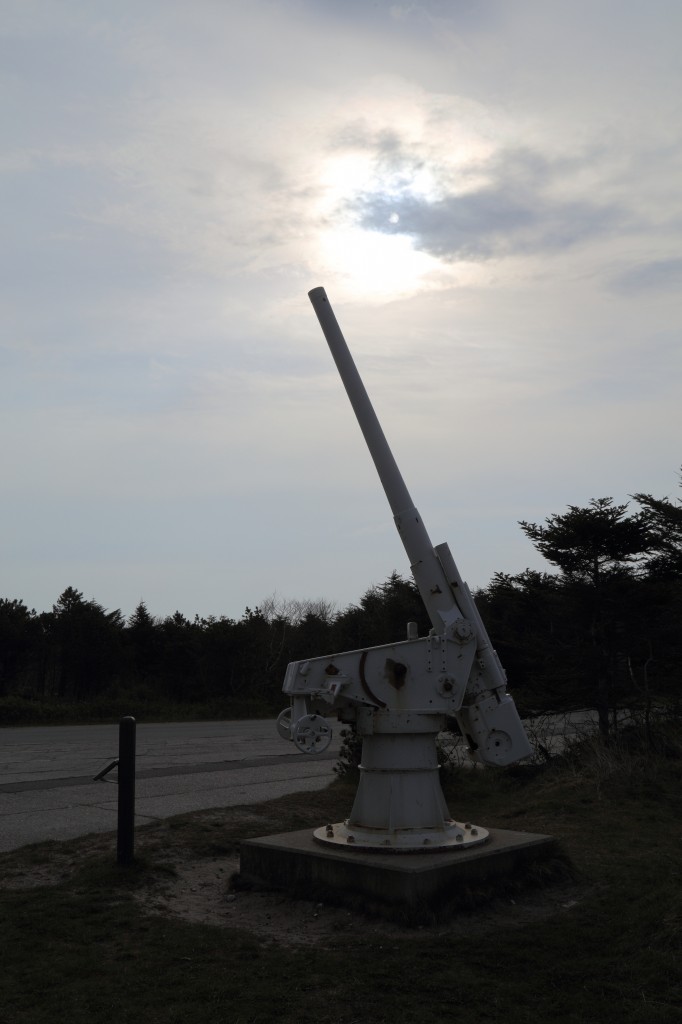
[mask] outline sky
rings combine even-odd
[[[325,287],[408,488],[435,545],[447,540],[462,575],[472,587],[484,587],[495,573],[549,568],[518,527],[603,496],[625,503],[635,491],[678,497],[682,422],[682,5],[676,0],[194,0],[4,0],[0,13],[0,174],[2,233],[0,285],[1,547],[0,595],[48,611],[68,585],[126,617],[143,600],[151,613],[238,617],[267,599],[329,601],[341,610],[390,574],[410,570],[380,484],[307,296],[312,287]]]

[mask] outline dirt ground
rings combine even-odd
[[[332,946],[341,937],[366,936],[390,940],[445,935],[453,937],[479,935],[501,928],[512,929],[559,914],[566,913],[586,896],[584,889],[572,882],[520,892],[513,899],[503,896],[475,910],[459,913],[445,923],[412,927],[370,916],[358,911],[279,893],[232,888],[231,880],[239,870],[238,855],[206,856],[169,841],[169,834],[163,836],[164,857],[159,871],[153,866],[131,892],[148,914],[250,932],[264,943],[285,946]],[[90,836],[71,844],[54,843],[34,857],[28,854],[0,865],[5,888],[21,889],[76,880],[85,862],[106,863],[109,856],[114,864],[115,836]],[[143,857],[151,848],[153,861],[158,855],[159,842],[151,832],[135,848]]]
[[[148,912],[221,927],[242,929],[256,935],[264,942],[287,946],[332,946],[339,936],[385,937],[386,941],[436,935],[469,936],[503,928],[521,927],[533,921],[569,911],[584,895],[574,883],[555,885],[548,889],[529,891],[513,899],[499,899],[483,908],[461,914],[444,924],[410,927],[324,903],[292,898],[282,893],[252,891],[230,891],[229,881],[232,874],[240,869],[237,858],[229,860],[189,861],[177,866],[177,875],[139,895]]]

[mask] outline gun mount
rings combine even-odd
[[[506,678],[469,590],[461,578],[447,544],[434,547],[400,473],[323,288],[308,293],[387,496],[417,586],[433,626],[428,636],[418,637],[415,623],[408,623],[408,639],[398,643],[313,658],[288,664],[283,689],[292,703],[277,719],[278,732],[305,753],[322,752],[332,739],[328,716],[353,727],[362,738],[360,783],[348,820],[315,830],[314,837],[321,842],[402,851],[470,846],[486,840],[487,830],[451,819],[440,785],[436,738],[449,716],[456,719],[473,761],[502,767],[530,755],[531,749],[512,697],[506,692]]]

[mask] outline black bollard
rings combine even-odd
[[[120,719],[119,730],[118,798],[117,863],[123,865],[131,864],[134,858],[135,773],[136,743],[136,721],[134,717],[128,716]]]

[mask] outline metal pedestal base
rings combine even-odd
[[[487,830],[451,819],[440,783],[436,735],[442,724],[442,716],[428,713],[386,712],[373,712],[371,719],[372,733],[363,735],[359,785],[350,815],[345,821],[316,829],[313,836],[318,842],[338,847],[401,852],[456,849],[484,843],[488,836]]]
[[[444,821],[442,828],[384,830],[352,825],[347,821],[333,824],[314,830],[313,835],[317,842],[346,849],[373,850],[384,852],[425,852],[429,850],[438,850],[471,847],[486,841],[490,833],[486,829],[467,823],[460,823],[453,820]]]
[[[549,861],[558,854],[556,842],[548,836],[490,829],[487,841],[471,848],[431,850],[428,846],[416,852],[397,853],[387,848],[362,849],[316,841],[309,829],[296,832],[243,840],[240,854],[240,878],[245,885],[279,891],[295,896],[344,905],[369,913],[416,924],[448,919],[459,907],[458,899],[471,888],[482,885],[487,890],[512,879],[517,886],[531,872],[536,862]]]

